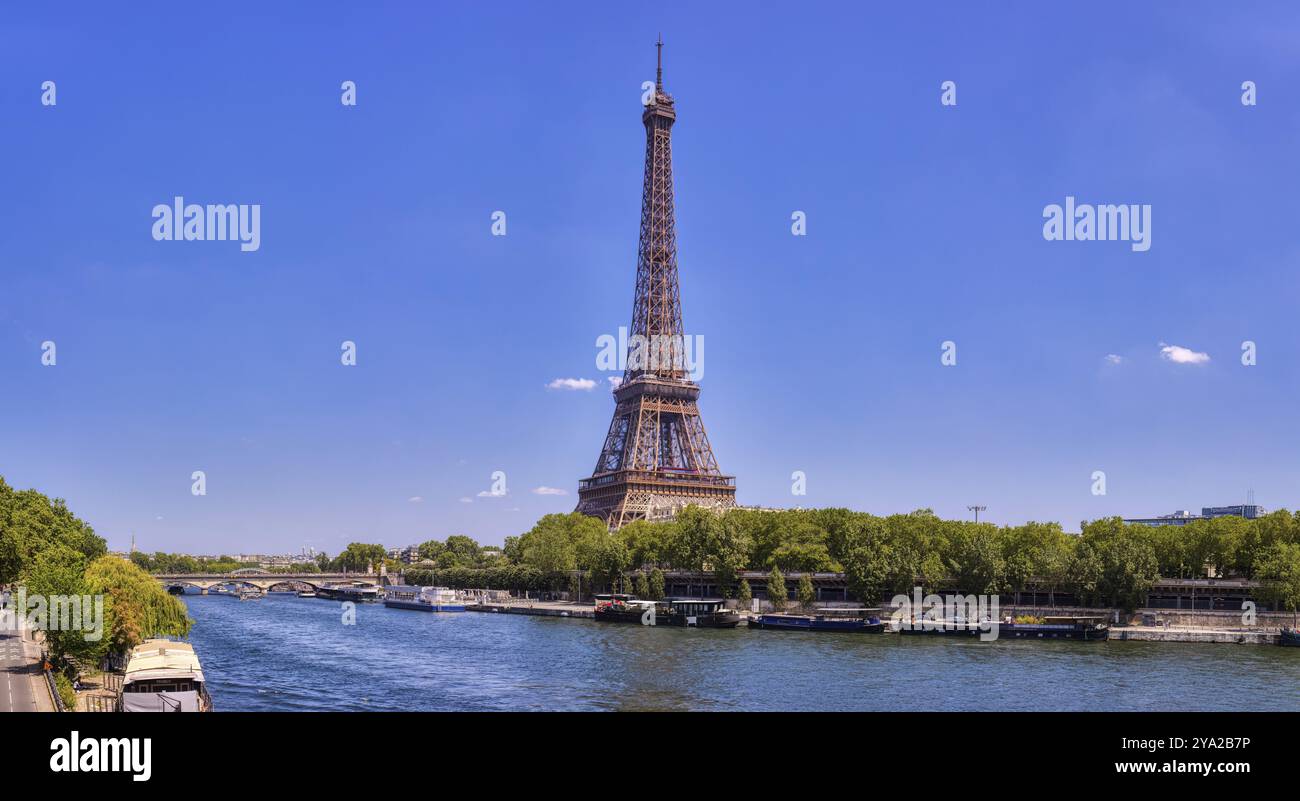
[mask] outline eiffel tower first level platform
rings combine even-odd
[[[646,135],[645,165],[631,334],[649,343],[668,343],[657,352],[666,358],[646,364],[638,359],[631,360],[619,386],[614,390],[615,412],[592,476],[579,482],[579,512],[604,519],[612,530],[637,519],[664,519],[690,503],[714,508],[735,506],[735,478],[721,473],[704,429],[697,403],[701,389],[690,378],[684,362],[684,339],[677,260],[671,142],[671,130],[677,118],[673,98],[663,89],[661,40],[655,91],[641,112]]]

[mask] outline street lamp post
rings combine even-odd
[[[974,512],[974,522],[978,524],[979,513],[986,510],[988,506],[982,505],[968,505],[967,509]]]

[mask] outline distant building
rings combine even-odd
[[[396,560],[408,565],[414,563],[419,560],[418,550],[418,546],[410,545],[403,548],[392,548],[387,551],[387,557],[391,559]]]
[[[1194,514],[1189,510],[1180,510],[1168,515],[1146,518],[1126,518],[1123,522],[1153,526],[1181,526],[1197,520],[1205,520],[1219,517],[1232,516],[1241,517],[1247,519],[1255,519],[1266,514],[1266,510],[1255,504],[1238,505],[1214,507],[1203,507],[1199,515]]]

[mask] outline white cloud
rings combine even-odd
[[[459,502],[465,504],[469,504],[473,502],[472,498],[466,497],[459,498]]]
[[[1180,364],[1202,364],[1206,363],[1211,359],[1206,352],[1197,352],[1181,346],[1167,344],[1162,342],[1160,346],[1161,357],[1165,360]]]
[[[617,389],[621,385],[622,381],[622,376],[610,376],[606,378],[610,384],[612,389]]]
[[[408,502],[413,503],[419,503],[423,501],[422,496],[413,496],[408,498]]]
[[[567,491],[563,489],[544,486],[539,486],[532,490],[532,494],[543,495],[567,495]]]
[[[501,498],[506,496],[507,492],[501,492],[499,493],[488,490],[478,492],[476,497],[485,498]]]
[[[567,390],[575,390],[589,391],[595,387],[596,382],[590,379],[582,378],[557,378],[546,385],[548,389]]]
[[[1108,354],[1105,358],[1106,362],[1113,365],[1117,365],[1125,361],[1122,356],[1114,354]]]

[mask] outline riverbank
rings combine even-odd
[[[1277,626],[1263,626],[1252,629],[1236,628],[1225,626],[1188,625],[1173,622],[1188,618],[1220,622],[1215,615],[1225,614],[1209,612],[1192,613],[1188,612],[1161,616],[1159,625],[1141,625],[1142,613],[1125,617],[1125,623],[1110,626],[1110,640],[1179,643],[1277,645],[1279,637]],[[466,612],[525,615],[577,619],[594,619],[592,604],[563,601],[542,601],[527,599],[515,599],[505,602],[466,604]],[[1053,611],[1059,614],[1089,614],[1110,619],[1114,617],[1114,610],[1072,610],[1014,609],[1009,614],[1029,614]],[[743,629],[754,615],[741,612]],[[1227,619],[1239,619],[1239,615],[1229,615]],[[808,614],[816,614],[819,610],[813,609]],[[887,625],[884,633],[892,633]],[[1130,625],[1134,620],[1140,625]]]

